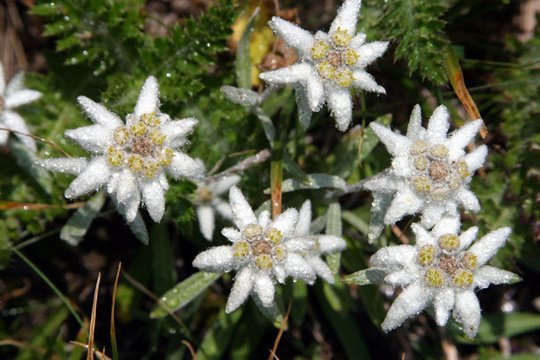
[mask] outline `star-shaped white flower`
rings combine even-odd
[[[464,333],[471,338],[476,335],[481,317],[480,305],[475,293],[475,289],[483,289],[492,284],[504,284],[517,282],[521,279],[514,273],[486,265],[488,261],[508,239],[512,229],[505,227],[491,232],[472,244],[477,235],[478,227],[472,227],[458,235],[460,223],[458,218],[445,217],[429,232],[416,223],[411,226],[416,236],[416,245],[401,245],[382,248],[371,257],[371,265],[387,272],[384,282],[396,287],[404,287],[403,291],[392,304],[382,325],[383,331],[389,331],[399,326],[407,319],[418,314],[430,304],[434,306],[436,323],[440,326],[446,325],[451,311],[454,318],[462,325]]]
[[[298,212],[294,209],[288,209],[273,220],[271,220],[269,211],[262,211],[257,218],[241,191],[234,185],[229,191],[229,201],[237,229],[231,228],[224,228],[221,233],[233,244],[214,247],[199,254],[193,261],[193,265],[201,270],[213,272],[228,272],[234,269],[237,273],[233,287],[226,305],[226,313],[236,310],[253,292],[258,303],[265,307],[270,307],[274,306],[275,280],[282,284],[288,276],[311,283],[315,281],[316,275],[310,264],[300,254],[310,249],[314,246],[313,242],[301,238],[297,239],[293,235],[298,217]]]
[[[15,136],[29,149],[33,152],[37,152],[36,144],[33,138],[23,134],[29,134],[29,130],[23,118],[17,113],[12,110],[16,108],[34,101],[40,98],[43,95],[37,91],[24,88],[24,77],[23,73],[16,74],[6,86],[3,65],[0,61],[0,128],[6,128],[15,132]],[[4,130],[0,130],[0,146],[6,145],[8,140],[9,132]]]
[[[196,212],[199,224],[200,231],[205,238],[210,241],[212,240],[215,227],[215,214],[216,212],[224,218],[231,221],[233,217],[230,205],[219,196],[223,194],[240,181],[241,177],[237,175],[233,174],[217,178],[205,179],[201,181],[196,181],[197,187],[195,195]]]
[[[304,239],[313,242],[313,247],[304,253],[305,258],[319,277],[332,284],[335,282],[332,272],[325,261],[321,259],[322,255],[341,252],[346,248],[346,242],[340,237],[331,235],[315,234],[310,234],[310,228],[312,215],[311,212],[311,202],[308,200],[304,202],[299,211],[298,221],[294,233],[293,232],[294,237]]]
[[[165,172],[177,179],[185,178],[202,179],[205,167],[178,149],[187,142],[186,136],[191,132],[198,121],[192,118],[172,121],[168,115],[159,111],[159,90],[157,80],[150,75],[143,85],[133,114],[126,115],[126,124],[115,114],[84,96],[80,96],[78,100],[84,111],[96,125],[88,126],[66,131],[66,136],[77,142],[86,150],[93,154],[92,159],[80,158],[63,158],[43,160],[38,163],[49,170],[78,175],[65,192],[65,197],[71,199],[79,197],[104,187],[115,202],[120,212],[131,223],[137,216],[141,202],[145,205],[152,219],[157,222],[161,221],[165,208],[165,193],[169,187]]]
[[[361,0],[345,0],[332,24],[328,33],[319,31],[314,35],[294,24],[277,17],[272,18],[269,24],[276,34],[297,51],[299,58],[298,62],[288,67],[260,74],[260,78],[268,83],[278,85],[289,84],[295,87],[300,119],[304,129],[309,126],[312,111],[317,112],[326,101],[336,121],[336,127],[341,131],[346,131],[352,119],[352,107],[351,88],[357,88],[372,92],[385,93],[385,89],[376,83],[373,77],[364,69],[387,50],[388,42],[377,42],[365,43],[366,34],[362,33],[356,33],[356,24],[361,5]]]
[[[487,147],[483,144],[468,154],[463,150],[472,140],[482,125],[482,120],[471,121],[447,137],[447,133],[450,125],[447,109],[442,105],[436,108],[428,123],[427,130],[421,126],[421,108],[417,105],[412,112],[406,136],[399,134],[375,122],[370,123],[370,126],[385,145],[393,158],[391,167],[380,175],[376,175],[365,183],[365,188],[374,192],[374,211],[371,217],[380,218],[386,224],[393,224],[407,215],[422,213],[422,226],[430,228],[446,214],[456,216],[459,205],[469,211],[477,212],[480,208],[478,198],[468,189],[472,174],[483,165],[487,152]],[[371,239],[378,237],[382,228],[372,229]]]

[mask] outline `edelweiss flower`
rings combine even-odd
[[[106,185],[107,190],[128,222],[132,222],[137,215],[141,201],[145,204],[153,221],[160,222],[165,208],[164,192],[168,189],[168,182],[165,176],[166,171],[176,180],[184,177],[198,179],[202,178],[205,168],[193,159],[177,149],[187,143],[186,137],[197,123],[196,119],[171,120],[169,116],[159,111],[159,90],[157,80],[150,75],[143,85],[133,114],[127,115],[125,125],[119,117],[102,106],[83,96],[78,98],[84,112],[97,124],[66,131],[66,136],[76,141],[85,149],[95,155],[90,161],[85,158],[64,158],[44,160],[38,163],[50,170],[78,175],[65,192],[65,198],[73,199],[97,190]]]
[[[279,37],[283,38],[288,45],[295,48],[299,57],[299,61],[291,66],[273,71],[265,72],[259,75],[261,79],[271,84],[290,84],[295,87],[301,122],[305,129],[309,126],[312,111],[318,112],[326,101],[336,121],[336,127],[341,131],[345,131],[352,120],[352,109],[351,88],[357,88],[372,92],[385,93],[385,89],[376,83],[373,77],[363,69],[382,55],[388,46],[388,42],[375,42],[364,44],[366,36],[363,32],[356,34],[356,24],[361,4],[361,0],[345,0],[330,28],[328,33],[320,31],[314,35],[292,23],[275,16],[268,24]]]
[[[234,269],[237,273],[234,285],[226,305],[226,312],[229,313],[237,309],[247,298],[251,293],[255,293],[257,301],[265,307],[271,307],[274,303],[275,281],[283,283],[287,276],[313,283],[316,279],[316,275],[309,263],[299,254],[308,250],[314,246],[313,242],[300,239],[293,238],[294,228],[298,218],[298,212],[294,209],[288,209],[272,221],[268,211],[262,211],[257,219],[255,214],[243,195],[237,187],[233,186],[229,193],[229,200],[237,230],[232,228],[224,228],[221,233],[234,244],[214,247],[199,254],[193,261],[194,266],[205,271],[216,272],[228,272]]]
[[[35,101],[43,95],[37,91],[24,88],[24,77],[23,73],[16,74],[6,86],[3,67],[0,61],[0,127],[15,131],[15,136],[28,148],[35,153],[37,149],[35,141],[29,136],[23,135],[29,133],[28,128],[23,118],[17,113],[12,110],[20,106]],[[0,130],[0,146],[5,145],[8,140],[9,132],[4,130]]]
[[[426,130],[421,125],[421,110],[417,104],[412,113],[406,136],[401,135],[375,122],[370,123],[370,126],[385,145],[393,157],[391,168],[387,172],[373,178],[365,183],[365,188],[374,192],[374,207],[376,212],[382,210],[384,224],[392,224],[409,214],[422,213],[422,226],[430,229],[446,213],[453,216],[457,215],[457,208],[460,204],[467,210],[477,212],[480,208],[478,200],[468,188],[473,172],[481,167],[487,154],[487,148],[484,144],[466,155],[464,148],[474,137],[482,125],[482,120],[476,120],[468,123],[447,137],[449,126],[449,114],[444,106],[439,106],[430,118]],[[381,206],[380,195],[394,197],[388,207]],[[370,239],[378,237],[380,232],[370,235]]]
[[[304,257],[311,266],[318,276],[322,278],[329,283],[334,284],[334,276],[325,261],[321,260],[321,255],[340,252],[346,248],[346,243],[341,237],[329,235],[310,235],[311,216],[311,201],[305,201],[300,209],[298,219],[294,233],[293,232],[294,237],[304,239],[313,243],[313,247],[304,253]]]
[[[411,226],[416,236],[416,245],[401,245],[382,248],[371,257],[372,266],[389,272],[384,281],[392,286],[405,288],[392,304],[382,325],[383,331],[389,331],[401,325],[406,319],[419,313],[430,304],[434,306],[436,323],[442,327],[447,323],[451,310],[454,318],[463,326],[464,333],[469,337],[474,337],[477,333],[481,315],[480,305],[474,291],[485,288],[492,284],[514,283],[520,280],[516,274],[489,266],[485,264],[505,242],[511,233],[511,229],[506,227],[491,232],[470,246],[477,236],[478,227],[473,227],[457,236],[460,225],[459,219],[445,217],[429,232],[416,223]]]
[[[196,210],[200,231],[207,240],[212,240],[215,226],[215,215],[216,211],[224,218],[230,220],[233,218],[231,209],[228,203],[219,197],[240,181],[240,176],[236,175],[229,175],[216,179],[196,181],[198,187],[195,193],[195,198]]]

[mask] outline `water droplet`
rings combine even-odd
[[[171,78],[172,76],[173,75],[169,72],[167,72],[166,75],[167,78]]]

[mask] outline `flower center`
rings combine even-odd
[[[240,261],[247,260],[252,262],[255,266],[261,270],[270,270],[276,262],[280,262],[284,260],[287,253],[285,248],[282,243],[283,235],[278,229],[271,228],[263,233],[262,227],[256,224],[250,224],[243,229],[241,240],[237,242],[233,245],[233,256]]]
[[[211,190],[207,187],[203,186],[201,186],[196,189],[195,194],[195,198],[197,203],[204,203],[208,202],[212,200],[213,194]]]
[[[311,50],[311,57],[315,64],[318,74],[325,79],[329,80],[342,87],[350,87],[353,82],[353,66],[359,61],[359,55],[350,45],[352,38],[348,31],[338,28],[329,40],[322,39],[316,40]]]
[[[453,162],[448,159],[449,150],[442,144],[431,146],[425,141],[419,140],[411,145],[409,150],[412,160],[412,164],[415,170],[415,174],[412,178],[411,182],[412,186],[416,192],[420,193],[435,201],[441,201],[447,199],[450,192],[458,189],[469,175],[468,166],[464,161]]]
[[[110,166],[115,167],[126,167],[137,174],[141,174],[148,178],[154,178],[162,168],[170,165],[174,156],[174,151],[170,148],[164,145],[166,137],[161,131],[159,127],[161,123],[155,112],[148,114],[144,114],[130,126],[122,126],[117,128],[113,135],[113,143],[107,150],[107,160]]]
[[[458,252],[460,244],[459,237],[454,234],[445,234],[438,239],[437,246],[430,245],[426,245],[420,248],[417,254],[417,262],[424,270],[424,282],[431,287],[441,287],[447,285],[458,287],[468,287],[472,285],[474,280],[474,275],[472,271],[476,269],[478,265],[478,259],[474,254],[464,251]]]

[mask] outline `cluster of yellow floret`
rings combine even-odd
[[[316,40],[311,50],[311,58],[316,64],[316,68],[320,76],[333,82],[342,87],[350,87],[353,82],[353,73],[351,68],[359,59],[358,53],[350,47],[352,36],[345,30],[338,28],[331,37],[331,41],[321,39]]]
[[[280,230],[273,228],[268,229],[263,233],[262,226],[255,224],[249,224],[242,232],[242,236],[241,240],[235,243],[233,247],[233,255],[239,262],[251,258],[259,269],[264,270],[268,270],[272,268],[275,261],[283,261],[288,253],[282,243],[283,235]]]
[[[470,176],[467,164],[463,161],[453,162],[448,159],[448,150],[445,146],[440,144],[430,147],[426,141],[418,140],[410,147],[410,155],[412,155],[413,166],[416,171],[416,175],[412,179],[412,185],[415,190],[428,196],[432,199],[438,201],[446,199],[450,191],[457,190],[466,178]]]
[[[447,234],[441,236],[438,240],[438,248],[432,245],[426,245],[421,248],[417,255],[417,263],[421,266],[426,268],[424,275],[424,280],[429,286],[436,287],[441,287],[447,285],[452,285],[458,287],[467,287],[473,284],[474,277],[472,271],[476,269],[478,265],[478,261],[477,256],[469,252],[463,251],[458,251],[460,245],[460,241],[458,236],[454,234]]]
[[[174,150],[164,145],[166,137],[160,130],[161,121],[154,112],[149,114],[144,114],[138,119],[134,119],[133,123],[129,126],[121,126],[116,129],[113,135],[114,145],[109,146],[107,150],[107,160],[109,165],[113,167],[120,167],[125,166],[135,173],[143,175],[148,178],[154,178],[162,168],[170,165],[174,156]]]

